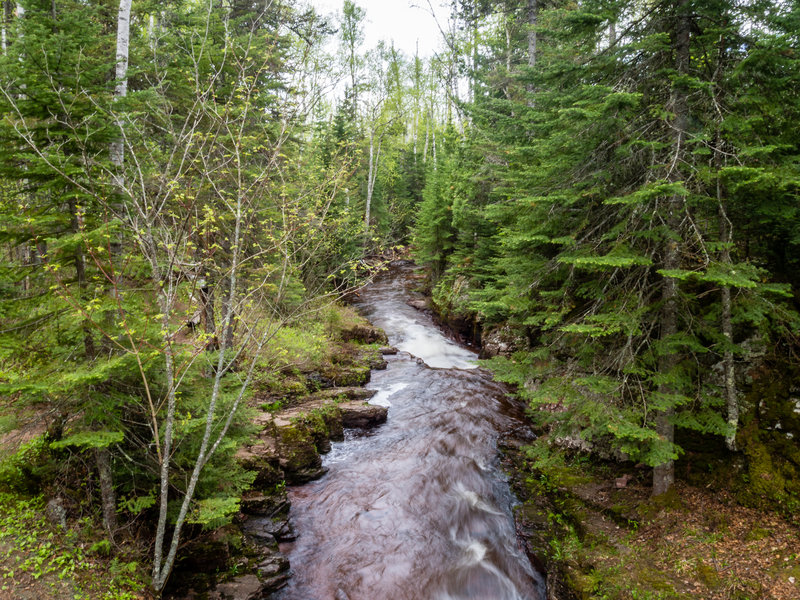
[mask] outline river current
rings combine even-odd
[[[362,291],[357,307],[373,324],[384,329],[399,353],[389,357],[386,371],[375,371],[368,387],[378,391],[370,402],[390,407],[385,425],[367,433],[348,432],[323,460],[330,471],[320,480],[290,489],[291,513],[298,535],[297,541],[280,546],[292,564],[292,577],[287,587],[275,596],[281,600],[540,600],[545,597],[543,580],[519,548],[511,511],[513,497],[497,463],[497,435],[521,423],[520,409],[483,369],[476,368],[476,354],[446,338],[426,315],[407,305],[413,272],[410,267],[395,268]]]

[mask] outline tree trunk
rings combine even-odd
[[[364,231],[367,238],[369,237],[371,213],[371,208],[374,185],[377,166],[375,163],[375,130],[371,127],[369,139],[369,160],[368,169],[367,192],[365,212]]]
[[[86,290],[87,286],[86,277],[86,266],[85,255],[82,247],[79,243],[76,247],[74,258],[75,263],[76,279],[78,286],[78,297],[81,304],[88,301]],[[89,323],[84,319],[83,327],[84,345],[84,349],[85,355],[88,360],[92,360],[96,354],[93,335]],[[74,200],[69,200],[69,207],[73,233],[78,234],[81,230],[81,218],[79,214],[77,206]]]
[[[681,82],[673,86],[672,103],[675,117],[673,123],[673,157],[667,178],[674,183],[682,180],[679,168],[684,151],[684,139],[688,124],[688,96],[685,84]],[[680,269],[680,236],[679,232],[683,207],[683,196],[675,194],[667,202],[666,224],[671,238],[667,240],[664,251],[663,269],[670,270]],[[690,37],[691,25],[688,0],[677,0],[675,7],[677,17],[674,41],[676,68],[679,75],[688,74],[690,57]],[[669,277],[663,278],[660,339],[666,341],[678,332],[678,291],[676,279]],[[653,495],[660,495],[668,491],[674,482],[674,460],[669,460],[653,469]],[[671,406],[659,412],[656,417],[656,431],[665,442],[674,443],[674,419],[675,407]],[[668,378],[681,358],[673,351],[665,349],[658,362],[661,377]],[[675,385],[663,382],[658,389],[661,396],[668,397],[676,394]]]
[[[527,33],[528,51],[528,65],[533,68],[536,64],[536,59],[537,43],[538,39],[537,34],[536,27],[538,19],[538,0],[528,0],[527,5],[527,20],[529,28]]]
[[[513,52],[511,36],[511,26],[509,17],[507,14],[504,20],[505,39],[506,39],[505,66],[505,78],[506,82],[503,86],[504,93],[507,99],[511,98],[509,85],[512,61],[512,52]]]
[[[736,438],[739,416],[739,404],[735,381],[735,369],[733,349],[732,302],[731,287],[722,285],[721,292],[721,326],[726,345],[723,355],[723,374],[729,431],[726,437],[726,446],[731,451],[736,451]],[[720,261],[726,265],[731,265],[730,246],[732,238],[732,232],[723,202],[721,184],[718,178],[717,185],[717,194],[719,206],[719,232],[722,249],[720,253]]]
[[[201,312],[200,317],[204,333],[208,335],[210,340],[216,332],[213,296],[213,288],[208,284],[206,279],[202,279],[200,283],[199,290],[201,306]]]
[[[7,0],[3,2],[2,27],[1,35],[2,51],[3,55],[7,55],[8,45],[9,44],[8,35],[12,20],[12,3]]]
[[[130,16],[132,0],[120,0],[118,14],[116,48],[116,83],[114,93],[115,101],[127,96],[127,76],[130,34]],[[110,159],[117,171],[115,175],[115,186],[121,189],[124,185],[121,172],[124,162],[124,142],[121,136],[110,143]],[[122,123],[118,120],[116,124],[121,131]]]
[[[221,326],[220,336],[218,342],[228,348],[233,346],[234,339],[235,313],[234,315],[233,297],[229,294],[224,293],[224,280],[218,281],[216,287],[220,290],[221,298]],[[227,236],[223,236],[222,245],[223,251],[225,258],[223,262],[222,269],[223,273],[232,269],[232,257],[236,250],[232,245]]]
[[[437,169],[437,155],[436,134],[435,124],[432,130],[432,150],[433,168],[435,172]]]
[[[423,152],[423,163],[427,163],[428,150],[429,146],[430,130],[430,116],[429,113],[426,117],[426,127],[425,140]]]
[[[732,452],[737,450],[736,439],[739,417],[739,402],[735,378],[735,366],[733,348],[734,342],[732,320],[732,292],[730,286],[721,286],[721,327],[726,346],[723,352],[723,377],[726,403],[727,421],[729,430],[726,436],[726,446]],[[718,127],[715,137],[714,165],[717,171],[716,184],[716,192],[718,207],[719,231],[719,240],[721,244],[719,259],[723,265],[732,266],[731,249],[733,237],[732,224],[728,217],[724,198],[725,192],[720,176],[720,171],[725,164],[725,160],[722,150],[722,136]],[[719,44],[719,63],[724,64],[726,57],[727,39],[722,35]]]
[[[678,329],[677,284],[674,278],[664,277],[662,293],[661,328],[660,338],[665,340],[675,335]],[[674,482],[674,461],[670,459],[654,468],[653,475],[653,495],[657,496],[669,491]],[[674,406],[656,413],[656,431],[663,440],[670,443],[674,443]],[[678,357],[673,351],[660,357],[658,363],[659,371],[662,377],[666,376],[673,371],[678,362]],[[664,269],[675,269],[679,267],[678,242],[671,241],[668,245],[664,262]],[[675,390],[673,386],[663,382],[658,388],[659,394],[666,396],[674,394]]]
[[[109,538],[113,542],[115,530],[117,526],[116,513],[116,497],[113,485],[113,479],[111,467],[111,456],[108,448],[95,448],[95,457],[98,470],[101,495],[103,519],[103,524]]]

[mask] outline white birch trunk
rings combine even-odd
[[[535,28],[538,20],[538,4],[537,0],[528,0],[527,9],[527,17],[529,29],[527,34],[528,48],[528,65],[533,68],[536,65],[537,35]]]
[[[731,451],[735,451],[739,417],[739,404],[735,378],[735,366],[733,350],[732,300],[731,287],[722,285],[721,290],[721,326],[726,345],[723,355],[723,373],[727,414],[727,422],[729,430],[726,436],[726,446]],[[723,201],[721,183],[717,180],[717,192],[719,219],[719,228],[720,240],[723,245],[719,260],[726,265],[731,265],[730,245],[732,241],[732,227],[727,215]]]
[[[435,126],[432,131],[432,148],[433,168],[435,172],[437,169],[437,156],[436,135],[436,131]]]
[[[426,120],[426,126],[425,139],[423,153],[423,163],[427,163],[427,159],[429,146],[430,128],[430,119],[429,116]]]
[[[127,96],[127,74],[129,55],[130,31],[130,17],[132,0],[120,0],[118,16],[116,47],[116,83],[114,93],[115,101]],[[111,161],[116,170],[114,175],[115,185],[119,188],[124,187],[124,180],[121,171],[124,164],[124,144],[121,136],[117,139],[111,142],[109,152]],[[118,119],[116,125],[121,130],[123,125]]]
[[[11,23],[11,6],[10,2],[3,2],[2,21],[2,30],[0,34],[2,46],[2,52],[4,56],[7,54],[8,46],[8,29]]]
[[[365,227],[364,225],[365,236],[368,237],[370,229],[371,209],[373,194],[377,177],[379,157],[380,157],[383,135],[379,136],[376,148],[375,139],[375,131],[372,127],[370,130],[369,155],[369,163],[367,189],[367,195],[365,211]]]

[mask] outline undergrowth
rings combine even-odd
[[[45,502],[41,496],[25,497],[9,493],[0,493],[0,581],[0,591],[7,592],[34,580],[61,599],[66,591],[73,600],[136,600],[142,597],[139,591],[147,587],[139,562],[120,557],[108,558],[112,548],[107,540],[96,538],[90,520],[78,523],[77,528],[52,525],[46,518]]]

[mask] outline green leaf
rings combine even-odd
[[[82,450],[93,448],[105,448],[111,445],[122,442],[124,435],[122,432],[114,431],[83,431],[68,436],[57,441],[51,442],[50,447],[54,449],[61,449],[69,447],[76,447]]]
[[[231,516],[238,512],[241,498],[237,497],[211,497],[196,502],[193,510],[187,519],[187,522],[202,525],[206,528],[214,528],[226,523],[229,521]]]

